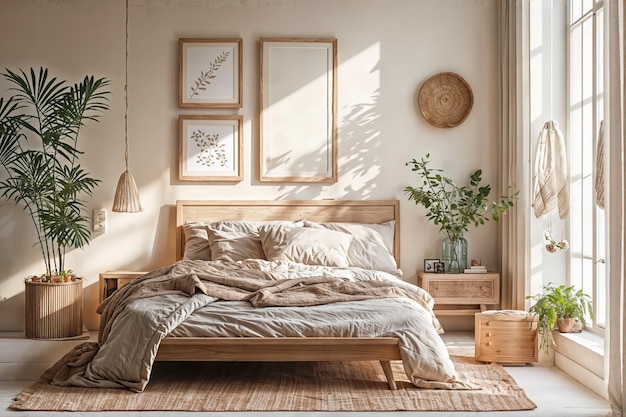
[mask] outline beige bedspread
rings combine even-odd
[[[405,370],[414,385],[425,388],[474,389],[472,381],[460,381],[439,334],[441,330],[432,312],[433,299],[421,289],[383,272],[349,268],[316,267],[286,262],[270,262],[259,259],[233,263],[184,261],[151,272],[123,287],[102,303],[98,310],[102,315],[99,343],[86,343],[73,350],[44,376],[54,384],[93,387],[125,387],[135,391],[142,391],[148,382],[160,341],[196,312],[207,306],[219,310],[220,300],[246,302],[260,309],[267,308],[329,306],[385,300],[402,303],[403,308],[410,307],[411,318],[392,328],[387,324],[383,330],[371,330],[373,336],[397,336]],[[293,336],[289,326],[276,329],[272,336]],[[327,332],[308,336],[329,336]]]

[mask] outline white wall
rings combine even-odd
[[[75,82],[87,73],[112,79],[111,109],[100,122],[85,129],[80,141],[86,152],[83,165],[103,182],[88,205],[109,210],[107,233],[94,237],[89,247],[68,254],[68,266],[86,277],[85,323],[92,329],[97,328],[96,302],[98,272],[114,269],[148,269],[174,262],[174,206],[176,199],[399,199],[401,203],[401,266],[408,281],[415,282],[416,269],[421,269],[424,258],[440,257],[438,228],[426,221],[423,209],[407,201],[402,188],[417,182],[405,162],[430,152],[433,166],[443,168],[449,176],[461,182],[475,169],[483,168],[485,182],[495,186],[497,182],[498,106],[497,0],[130,0],[129,118],[131,170],[139,186],[145,212],[134,214],[110,213],[116,181],[124,169],[124,0],[0,0],[0,54],[3,68],[48,67],[55,76]],[[339,181],[333,185],[263,184],[258,183],[258,38],[262,36],[333,37],[338,39]],[[182,37],[243,37],[244,106],[239,112],[224,110],[185,110],[177,108],[178,39]],[[177,179],[177,117],[182,114],[234,114],[244,115],[244,180],[236,185],[180,183]],[[0,331],[23,330],[23,277],[43,270],[29,218],[10,203],[0,202],[0,299]],[[471,114],[461,126],[450,129],[437,129],[427,124],[413,105],[415,92],[426,79],[441,71],[453,71],[463,76],[472,87],[475,101]],[[469,257],[480,257],[489,268],[498,269],[497,225],[493,222],[469,232]],[[6,97],[7,82],[0,79],[0,93]]]

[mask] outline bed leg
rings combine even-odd
[[[380,363],[382,367],[390,388],[392,390],[397,390],[396,382],[395,382],[391,365],[389,361],[380,361]]]

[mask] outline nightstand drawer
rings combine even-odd
[[[480,302],[475,300],[486,300],[490,302],[494,299],[495,288],[493,280],[477,280],[467,281],[463,279],[455,280],[448,280],[442,281],[434,279],[429,281],[427,291],[434,297],[440,299],[453,299],[458,301],[458,298],[471,298],[476,303]]]
[[[99,274],[99,302],[102,302],[106,298],[110,296],[118,289],[132,281],[135,278],[148,273],[144,271],[107,271],[107,272]]]
[[[528,320],[524,319],[519,321],[502,321],[495,319],[486,319],[480,318],[478,324],[482,331],[489,332],[493,331],[499,334],[516,334],[523,333],[532,329],[536,329],[537,325],[537,322],[533,320]]]
[[[489,272],[482,274],[441,274],[418,272],[418,285],[429,293],[435,300],[436,305],[466,305],[489,304],[491,305],[499,303],[499,274],[494,272]]]
[[[117,281],[117,287],[118,289],[122,287],[132,281],[135,278],[118,278]]]

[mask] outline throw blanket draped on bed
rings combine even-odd
[[[152,366],[161,340],[196,311],[219,301],[246,301],[257,307],[279,306],[296,307],[324,305],[331,303],[386,299],[410,302],[419,323],[409,330],[403,326],[390,334],[376,334],[375,336],[397,336],[405,369],[413,384],[422,388],[472,389],[476,388],[471,382],[459,380],[446,348],[438,333],[441,329],[432,312],[433,299],[421,289],[383,272],[351,268],[313,267],[286,262],[270,262],[259,259],[233,263],[195,261],[180,261],[170,266],[153,271],[121,288],[99,306],[98,311],[102,316],[98,343],[84,343],[71,351],[42,377],[54,384],[75,386],[128,388],[135,391],[142,391],[148,383]]]

